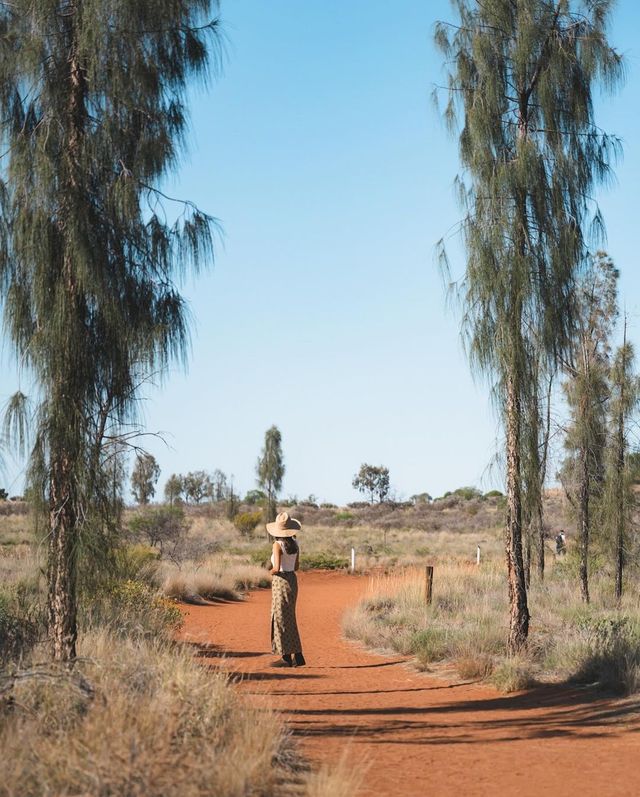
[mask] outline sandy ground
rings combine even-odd
[[[329,572],[312,572],[299,575],[298,617],[307,665],[302,668],[275,668],[269,637],[270,590],[254,591],[244,603],[188,607],[183,637],[199,645],[202,659],[241,674],[237,681],[242,692],[281,711],[310,759],[316,762],[338,760],[345,749],[356,767],[366,763],[367,769],[360,795],[405,796],[531,795],[640,796],[640,704],[636,701],[614,701],[601,698],[589,691],[552,686],[507,696],[475,683],[449,684],[433,676],[412,672],[401,657],[374,655],[341,638],[340,619],[345,608],[357,602],[367,587],[367,578]]]

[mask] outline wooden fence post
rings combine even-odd
[[[481,555],[481,548],[479,544],[477,546],[476,560],[476,564],[479,565],[480,565]]]
[[[426,570],[425,593],[425,602],[428,606],[432,603],[433,583],[433,576],[434,566],[426,566]]]
[[[355,547],[354,549],[352,546],[351,553],[351,570],[352,574],[355,573],[356,555]]]

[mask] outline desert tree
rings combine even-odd
[[[0,120],[3,158],[0,176],[0,275],[5,327],[20,362],[33,377],[36,406],[29,478],[47,511],[49,631],[56,660],[75,658],[78,566],[91,527],[90,518],[104,504],[104,442],[123,435],[135,416],[140,384],[185,357],[188,340],[188,315],[177,286],[182,274],[210,263],[215,222],[188,202],[176,203],[158,189],[163,179],[176,165],[185,144],[186,118],[185,91],[192,78],[204,79],[219,51],[215,0],[18,0],[0,5]]]
[[[182,486],[186,501],[199,504],[206,498],[210,498],[213,493],[213,486],[210,475],[204,470],[190,471],[184,476]]]
[[[181,498],[184,490],[184,477],[180,474],[172,474],[167,480],[164,487],[164,495],[165,499],[170,505],[174,505],[177,500]]]
[[[563,485],[576,512],[580,552],[579,576],[582,600],[589,603],[589,555],[592,520],[596,509],[599,513],[604,486],[608,404],[610,393],[609,375],[610,369],[611,339],[618,313],[617,302],[617,288],[618,272],[610,258],[602,251],[591,258],[576,287],[576,328],[568,360],[563,364],[567,378],[564,385],[570,415],[565,440],[566,457],[563,463],[561,474]]]
[[[376,498],[381,503],[387,499],[390,488],[390,480],[389,469],[383,466],[375,466],[365,463],[363,463],[352,481],[352,487],[360,492],[369,496],[370,503],[373,503]]]
[[[132,494],[137,503],[141,505],[146,505],[155,496],[155,486],[160,475],[160,468],[155,458],[151,453],[141,452],[136,455],[135,465],[132,472],[131,479]]]
[[[629,459],[629,428],[631,418],[638,405],[640,383],[635,370],[635,358],[633,346],[627,339],[627,325],[625,317],[622,344],[613,355],[609,379],[611,392],[609,404],[609,442],[607,449],[603,509],[603,520],[614,555],[615,569],[615,596],[618,601],[622,598],[630,528],[635,504],[634,493],[631,487],[632,475]]]
[[[455,0],[459,24],[437,23],[435,38],[448,66],[448,100],[444,115],[453,133],[460,121],[459,151],[463,172],[456,181],[459,197],[466,212],[461,227],[466,250],[466,272],[458,291],[463,307],[463,333],[473,368],[490,379],[495,400],[504,423],[507,508],[505,540],[510,606],[509,652],[516,652],[527,643],[529,619],[522,548],[524,426],[536,373],[527,342],[535,338],[537,357],[552,366],[568,347],[573,331],[573,285],[583,263],[590,233],[596,233],[603,224],[590,198],[595,184],[607,177],[619,143],[599,129],[594,122],[592,91],[597,83],[610,90],[622,76],[622,58],[608,45],[606,31],[612,3],[608,0]],[[441,243],[442,264],[447,271],[446,249]]]
[[[265,438],[262,452],[256,464],[256,471],[258,486],[266,492],[267,498],[267,522],[274,521],[276,514],[276,503],[277,495],[282,486],[285,470],[282,448],[282,440],[281,433],[277,426],[273,425],[265,432]]]

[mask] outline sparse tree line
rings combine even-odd
[[[78,595],[109,562],[121,531],[123,463],[138,421],[140,386],[186,356],[189,318],[177,286],[184,273],[205,267],[212,261],[215,220],[185,201],[176,215],[167,206],[175,203],[158,188],[176,164],[187,125],[186,90],[191,78],[203,79],[219,52],[214,4],[206,0],[161,5],[144,2],[56,3],[42,0],[35,15],[27,2],[4,4],[0,11],[0,110],[3,163],[0,179],[0,289],[7,339],[35,385],[32,397],[18,391],[7,405],[7,431],[29,454],[29,491],[46,528],[49,631],[55,660],[68,661],[76,657]],[[471,364],[488,381],[503,428],[506,477],[505,543],[510,614],[509,651],[515,653],[528,643],[528,585],[533,570],[544,578],[542,495],[549,461],[552,383],[562,377],[570,414],[562,479],[576,513],[580,539],[580,586],[588,602],[590,548],[596,526],[608,535],[616,565],[616,593],[623,594],[631,512],[629,430],[637,398],[632,349],[624,334],[621,348],[613,348],[616,270],[604,254],[596,254],[604,223],[591,198],[610,173],[621,144],[595,123],[593,94],[600,88],[610,91],[621,82],[625,64],[606,36],[612,5],[608,0],[456,0],[456,23],[438,23],[435,36],[448,70],[446,121],[457,134],[462,172],[456,183],[464,214],[460,226],[466,252],[465,273],[456,290],[463,310],[463,331]],[[269,519],[274,515],[285,472],[280,431],[271,427],[255,469]],[[194,503],[234,491],[203,471],[173,476],[172,494]],[[352,482],[370,501],[385,502],[390,490],[388,469],[364,464]],[[151,456],[139,455],[131,488],[142,505],[154,498],[159,469]]]

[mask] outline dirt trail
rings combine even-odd
[[[304,751],[315,762],[337,760],[348,741],[355,760],[368,760],[369,767],[361,795],[398,796],[540,795],[551,793],[554,797],[640,795],[640,723],[637,705],[601,699],[587,691],[546,686],[524,694],[503,696],[489,688],[472,684],[449,685],[433,677],[411,672],[400,657],[371,654],[341,639],[340,620],[345,608],[355,603],[366,589],[368,579],[337,573],[301,573],[298,615],[308,667],[282,670],[271,666],[276,657],[269,653],[269,589],[256,592],[241,604],[189,607],[183,637],[202,645],[202,657],[243,675],[238,688],[279,709],[300,739]]]

